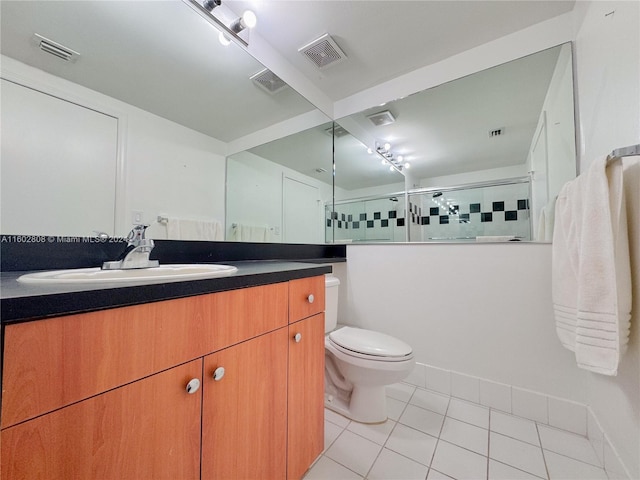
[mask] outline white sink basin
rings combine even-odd
[[[94,268],[75,269],[51,271],[26,274],[18,278],[18,282],[30,284],[91,284],[102,283],[106,284],[139,282],[185,280],[191,280],[224,277],[237,273],[237,268],[233,266],[214,264],[175,264],[173,265],[163,265],[152,268],[121,270],[102,270],[98,267]]]

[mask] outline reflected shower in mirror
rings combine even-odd
[[[225,160],[230,144],[275,125],[313,112],[317,109],[287,84],[279,84],[278,90],[266,88],[276,84],[273,74],[237,44],[221,45],[218,40],[218,30],[183,1],[150,2],[66,1],[0,1],[2,101],[1,230],[5,234],[91,236],[99,231],[114,236],[125,236],[134,222],[150,224],[148,234],[153,238],[169,238],[168,223],[175,220],[225,224]],[[50,52],[70,53],[68,62]],[[326,164],[330,164],[331,149],[326,150]],[[215,10],[235,7],[232,2]],[[159,217],[169,221],[157,223]]]
[[[543,227],[562,184],[576,176],[576,167],[571,44],[567,43],[441,85],[337,120],[347,133],[360,140],[359,148],[341,149],[336,141],[336,193],[336,211],[341,202],[382,199],[408,192],[402,218],[396,218],[396,225],[413,215],[416,222],[405,230],[410,241],[460,241],[460,236],[475,241],[477,237],[518,237],[523,240],[550,241],[551,229]],[[498,198],[493,194],[483,194],[484,199],[458,200],[452,197],[448,201],[461,206],[453,216],[447,206],[439,206],[437,217],[423,214],[427,208],[431,213],[436,206],[418,199],[421,195],[447,190],[460,192],[504,183],[522,184],[523,192]],[[357,162],[367,163],[367,170],[381,164],[375,150],[388,143],[395,158],[410,163],[411,169],[404,169],[395,184],[389,184],[388,172],[381,170],[366,183],[340,178],[341,173]],[[384,210],[378,218],[367,218],[371,229],[383,228]],[[362,238],[342,232],[335,237],[370,242],[366,234]],[[428,233],[424,224],[428,220],[438,222],[438,230]],[[397,235],[388,234],[383,241],[397,241]],[[495,219],[503,224],[501,228],[487,225]],[[522,226],[524,218],[529,225],[527,233]],[[518,220],[513,220],[513,212],[517,212]]]

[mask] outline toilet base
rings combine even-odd
[[[347,399],[340,395],[332,395],[325,392],[325,407],[342,415],[356,422],[370,424],[383,423],[387,421],[386,398],[386,390],[384,386],[371,387],[359,386],[354,386],[350,396]]]

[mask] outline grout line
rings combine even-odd
[[[542,442],[541,437],[538,426],[538,424],[536,421],[535,425],[536,431],[540,445],[541,450],[547,478],[550,478],[550,475],[545,454],[544,453],[544,449],[542,446]]]
[[[517,470],[526,474],[542,480],[542,478],[537,475],[518,467],[516,467],[503,461],[498,460],[491,458],[489,459],[493,461],[509,467],[513,469]],[[570,479],[566,479],[564,480],[568,480]]]
[[[491,409],[489,409],[489,416],[487,432],[487,471],[486,478],[489,479],[489,475],[491,448],[491,440],[490,442],[491,434]]]

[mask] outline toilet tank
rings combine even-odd
[[[340,282],[338,278],[334,277],[333,275],[327,274],[325,277],[325,287],[326,293],[325,302],[325,334],[335,329],[337,322],[338,300],[338,295]]]

